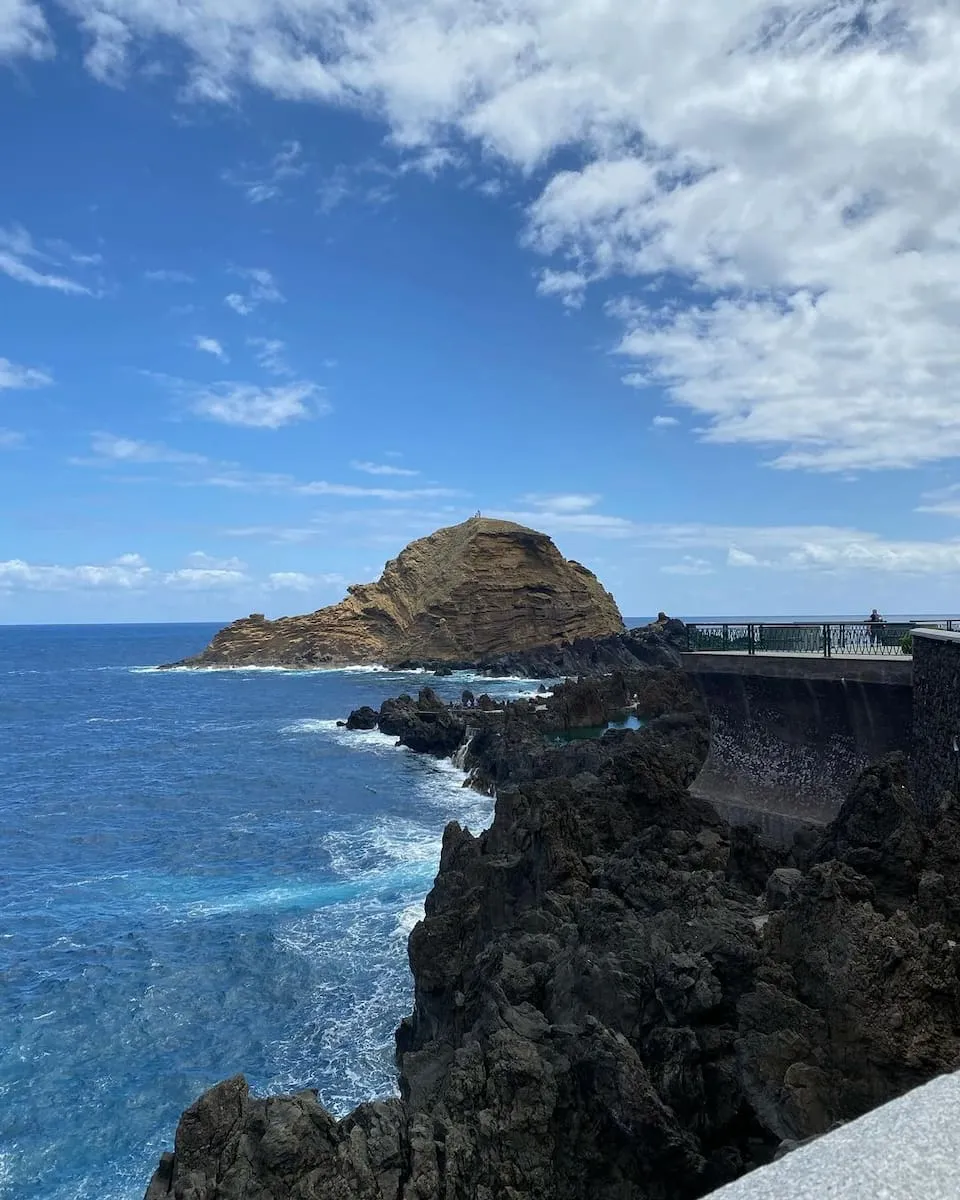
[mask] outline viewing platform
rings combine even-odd
[[[907,659],[912,657],[913,631],[918,628],[960,632],[960,617],[930,618],[892,622],[848,622],[828,620],[802,623],[732,622],[693,623],[687,625],[687,654],[711,654],[813,658],[869,659],[880,658]]]

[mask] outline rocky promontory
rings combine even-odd
[[[625,631],[616,603],[591,572],[578,563],[564,558],[547,535],[508,521],[476,517],[413,542],[386,566],[377,583],[352,585],[344,601],[308,614],[269,620],[256,613],[221,630],[202,653],[175,665],[329,667],[370,664],[393,665],[410,661],[475,662],[545,647],[561,647],[585,639],[605,639]]]
[[[692,1200],[785,1150],[960,1064],[960,817],[952,804],[925,822],[912,800],[904,758],[886,759],[864,774],[832,825],[779,852],[743,828],[732,829],[689,789],[708,752],[708,724],[698,696],[680,672],[664,670],[572,683],[515,707],[445,704],[429,691],[357,713],[358,723],[392,730],[408,744],[437,754],[456,749],[498,792],[494,824],[478,836],[452,822],[445,832],[439,874],[408,945],[415,986],[414,1011],[396,1033],[400,1097],[364,1104],[343,1120],[333,1120],[309,1090],[290,1097],[254,1098],[240,1075],[207,1092],[182,1116],[173,1153],[164,1156],[146,1195],[152,1200]],[[595,724],[627,707],[646,720],[642,728],[614,730],[587,741],[565,741],[561,732]]]

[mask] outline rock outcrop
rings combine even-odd
[[[346,600],[313,613],[269,621],[259,613],[235,622],[218,633],[203,653],[178,665],[253,665],[334,666],[417,661],[470,662],[545,646],[559,646],[582,639],[603,638],[623,632],[623,621],[612,597],[585,567],[564,558],[546,535],[510,522],[477,517],[411,543],[386,566],[379,582],[350,586]]]
[[[960,1064],[960,817],[951,807],[925,825],[910,796],[903,757],[889,758],[862,776],[833,825],[789,852],[766,847],[745,830],[733,830],[688,788],[707,755],[708,727],[698,699],[679,673],[650,671],[643,728],[565,745],[536,740],[537,703],[518,706],[516,716],[480,712],[469,750],[496,778],[498,797],[492,828],[478,836],[452,822],[445,832],[439,874],[408,947],[416,986],[414,1011],[397,1032],[400,1099],[366,1104],[336,1123],[311,1093],[255,1100],[240,1076],[213,1088],[187,1112],[150,1186],[146,1200],[692,1200],[792,1146]],[[445,706],[428,692],[386,710],[401,734]],[[551,720],[599,704],[585,684],[558,696]],[[613,701],[625,689],[609,680]]]

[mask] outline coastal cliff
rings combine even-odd
[[[181,1118],[173,1154],[163,1156],[146,1200],[687,1200],[704,1195],[799,1141],[819,1134],[960,1063],[960,909],[960,825],[955,807],[945,806],[932,827],[924,823],[910,796],[905,759],[896,755],[865,772],[833,824],[781,852],[726,822],[688,789],[707,756],[708,724],[699,695],[678,671],[663,670],[565,685],[553,697],[499,711],[449,708],[429,692],[385,704],[374,721],[410,745],[437,753],[455,746],[482,782],[496,783],[496,814],[491,829],[477,836],[453,822],[446,829],[438,877],[408,946],[415,983],[415,1009],[396,1034],[400,1097],[363,1105],[338,1123],[321,1108],[313,1091],[261,1100],[238,1075],[204,1094]],[[626,705],[647,724],[569,743],[550,733],[614,715]]]
[[[333,666],[400,663],[421,660],[470,661],[623,633],[624,625],[614,600],[589,570],[562,556],[548,536],[511,522],[477,517],[413,542],[386,566],[378,582],[352,586],[341,603],[308,614],[269,621],[258,615],[238,620],[218,633],[204,652],[176,666]]]

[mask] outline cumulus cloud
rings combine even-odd
[[[53,382],[52,377],[44,371],[38,369],[21,366],[4,357],[0,357],[0,390],[9,389],[31,389],[46,386]]]
[[[590,0],[478,0],[457,6],[446,0],[379,0],[349,6],[326,0],[197,0],[188,6],[149,0],[98,0],[95,9],[122,23],[137,40],[176,38],[186,52],[188,91],[221,103],[251,84],[282,98],[354,105],[387,120],[394,145],[424,156],[472,144],[486,157],[545,179],[528,212],[527,243],[551,259],[539,288],[575,306],[582,294],[578,280],[619,281],[625,300],[610,311],[625,326],[617,345],[631,377],[658,383],[701,419],[701,436],[715,442],[753,444],[781,468],[826,471],[904,467],[960,454],[960,353],[954,335],[960,303],[960,227],[955,216],[960,180],[960,144],[955,117],[955,66],[960,56],[960,9],[942,1],[799,0],[774,7],[768,0],[688,0],[681,22],[670,4],[597,4]],[[114,27],[107,59],[129,51]],[[13,9],[42,21],[35,6],[21,0]],[[253,303],[238,290],[230,303],[241,312]]]
[[[674,427],[679,424],[678,418],[667,415],[657,415],[652,418],[651,427],[657,429]]]
[[[31,591],[53,592],[76,591],[107,591],[144,592],[162,590],[187,591],[209,591],[241,589],[248,593],[252,590],[267,594],[282,591],[307,591],[324,587],[344,585],[342,577],[335,574],[307,575],[295,572],[272,572],[261,578],[252,575],[246,563],[235,557],[222,558],[197,551],[187,555],[183,565],[170,569],[154,568],[138,553],[128,553],[101,564],[38,564],[19,559],[0,561],[0,592]]]
[[[0,227],[0,272],[17,282],[70,294],[93,295],[91,289],[56,271],[57,261],[55,257],[39,248],[34,242],[31,236],[22,226],[15,225],[8,227]]]

